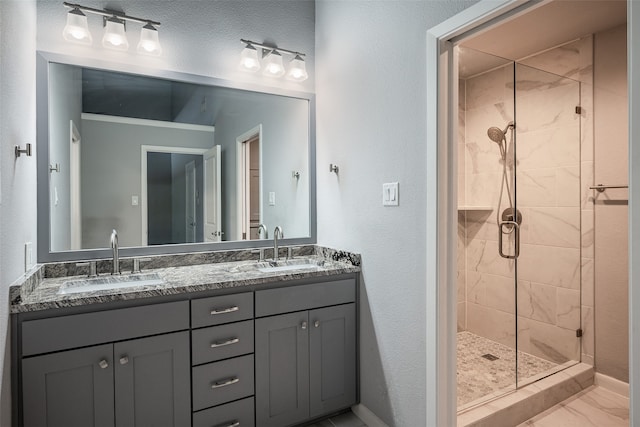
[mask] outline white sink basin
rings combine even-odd
[[[258,268],[258,271],[267,273],[270,272],[280,272],[284,271],[297,270],[312,269],[318,267],[317,265],[313,264],[301,264],[297,265],[291,265],[273,266]]]
[[[266,263],[261,264],[261,266],[257,268],[258,271],[266,273],[273,272],[278,272],[298,270],[302,270],[313,269],[319,267],[325,263],[316,259],[306,258],[301,258],[299,259],[292,259],[284,261],[279,261],[277,265],[265,265]]]
[[[139,274],[123,276],[110,276],[72,280],[64,282],[58,291],[58,294],[69,294],[126,288],[131,287],[150,286],[163,284],[165,282],[155,273],[148,273],[146,274]]]

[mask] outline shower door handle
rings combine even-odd
[[[504,221],[499,224],[499,234],[498,247],[500,256],[504,258],[511,259],[516,259],[519,257],[520,247],[520,231],[519,224],[515,221]],[[510,226],[515,234],[515,250],[514,255],[505,254],[503,250],[503,238],[504,234],[503,230],[505,226]]]

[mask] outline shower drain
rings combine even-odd
[[[482,357],[488,360],[493,361],[497,360],[500,358],[496,356],[491,354],[485,354],[480,357]]]

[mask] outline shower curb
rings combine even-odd
[[[544,411],[571,396],[594,384],[594,370],[592,366],[583,363],[579,363],[562,371],[545,378],[477,407],[465,411],[457,416],[457,427],[510,427],[515,426]]]

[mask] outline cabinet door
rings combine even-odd
[[[258,319],[255,322],[256,397],[256,424],[261,427],[285,427],[307,419],[309,415],[309,368],[308,313],[305,311]]]
[[[356,402],[356,344],[355,303],[336,306],[309,311],[310,333],[310,416],[315,417],[348,407]]]
[[[121,342],[114,344],[116,419],[116,426],[172,426],[179,427],[191,425],[190,402],[190,374],[189,333],[185,331],[175,333]]]
[[[109,344],[22,359],[23,381],[23,409],[24,427],[51,427],[55,426],[68,427],[114,426],[113,349],[113,345]]]

